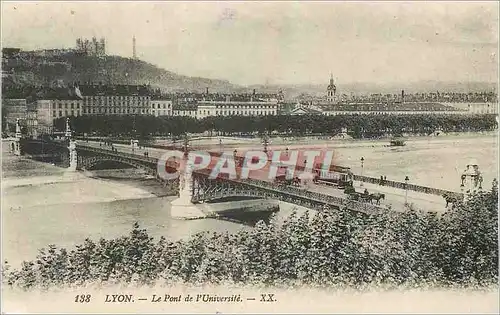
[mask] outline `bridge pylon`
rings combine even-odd
[[[185,156],[184,159],[185,170],[179,170],[179,197],[171,202],[171,217],[175,219],[191,219],[202,218],[206,217],[202,210],[192,203],[193,184],[193,180],[192,175],[193,167],[192,162],[188,162],[187,156]]]
[[[19,120],[19,118],[17,118],[16,121],[16,129],[15,138],[12,144],[12,150],[14,154],[14,155],[19,156],[21,155],[20,142],[20,141],[22,137],[21,128]]]
[[[473,195],[481,191],[482,191],[482,186],[483,178],[482,174],[479,170],[479,166],[475,160],[471,160],[467,165],[466,168],[461,177],[462,182],[461,183],[461,190],[464,197],[464,201],[466,201]]]

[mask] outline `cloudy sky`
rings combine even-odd
[[[485,81],[496,82],[498,77],[498,2],[494,2],[454,3],[449,2],[427,3],[302,2],[274,2],[258,3],[236,2],[89,2],[42,2],[36,3],[2,2],[2,43],[4,47],[19,47],[25,49],[73,47],[77,37],[106,37],[108,54],[130,57],[132,53],[132,36],[136,35],[138,58],[184,75],[226,79],[238,84],[279,83],[324,83],[332,71],[337,81],[345,82],[372,82],[391,83],[423,80],[462,81]]]

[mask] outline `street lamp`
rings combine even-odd
[[[408,203],[408,186],[409,178],[407,175],[405,178],[405,205],[409,204]]]
[[[186,132],[184,140],[184,155],[186,156],[188,155],[188,151],[189,143],[188,135]]]
[[[361,157],[360,162],[361,160],[361,177],[363,176],[364,162],[364,157]],[[361,187],[365,186],[363,184],[363,178],[361,178],[360,188]]]
[[[220,150],[221,154],[223,150],[222,147],[222,140],[220,137],[219,142]]]
[[[263,137],[263,139],[264,153],[266,153],[267,155],[268,149],[269,140],[267,135],[266,133]]]

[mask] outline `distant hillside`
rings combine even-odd
[[[497,92],[497,84],[489,82],[450,82],[428,81],[421,81],[417,82],[401,83],[400,85],[390,84],[358,83],[351,83],[343,84],[337,81],[337,93],[344,94],[363,94],[380,93],[384,94],[388,93],[395,94],[399,94],[404,89],[407,94],[411,93],[447,92],[468,93],[483,92],[488,91]],[[248,88],[250,89],[254,88],[263,93],[274,91],[282,89],[287,99],[295,98],[302,94],[306,94],[316,96],[325,96],[328,82],[323,85],[255,85]]]
[[[228,81],[184,76],[162,69],[144,61],[116,56],[92,57],[69,54],[53,60],[21,61],[17,60],[12,68],[16,74],[9,81],[15,84],[23,84],[32,83],[37,85],[49,83],[92,82],[97,82],[123,84],[146,84],[171,91],[203,91],[208,87],[211,92],[230,92],[239,88]],[[26,67],[30,70],[27,76]]]
[[[260,93],[277,93],[280,89],[284,92],[286,99],[293,99],[302,94],[306,94],[314,96],[324,96],[328,81],[320,85],[270,85],[240,86],[233,84],[228,81],[186,76],[162,69],[152,64],[139,60],[115,56],[94,57],[77,55],[73,53],[51,57],[36,56],[29,52],[23,52],[20,56],[2,60],[3,85],[12,85],[16,86],[49,84],[56,85],[63,85],[74,82],[96,82],[120,84],[149,84],[154,87],[164,89],[170,92],[202,92],[208,87],[210,92],[230,93],[235,92],[251,92],[255,89]],[[490,91],[497,92],[497,83],[481,82],[454,82],[421,81],[417,82],[404,82],[398,84],[350,83],[337,82],[337,93],[354,94],[388,93],[399,94],[403,88],[407,94],[426,92],[479,92]]]

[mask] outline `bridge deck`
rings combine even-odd
[[[355,182],[355,186],[356,190],[361,192],[366,188],[371,193],[381,193],[385,194],[385,200],[381,200],[381,206],[386,206],[390,205],[394,210],[405,210],[405,190],[372,184],[364,183],[362,188],[359,182]],[[444,211],[446,203],[442,197],[410,191],[408,191],[408,203],[413,204],[416,208],[427,211]],[[165,153],[166,150],[154,148],[136,148],[132,149],[130,145],[114,144],[113,146],[117,149],[117,153],[124,153],[131,156],[134,156],[139,159],[147,159],[153,163]],[[311,192],[339,198],[346,198],[344,191],[337,188],[319,184],[308,183],[303,189]],[[269,172],[269,164],[264,169],[249,172],[249,178],[258,181],[262,181],[270,184],[271,180],[268,178]],[[79,145],[87,146],[111,151],[109,146],[90,141],[88,142],[78,141]],[[148,152],[148,157],[144,157],[144,152]]]

